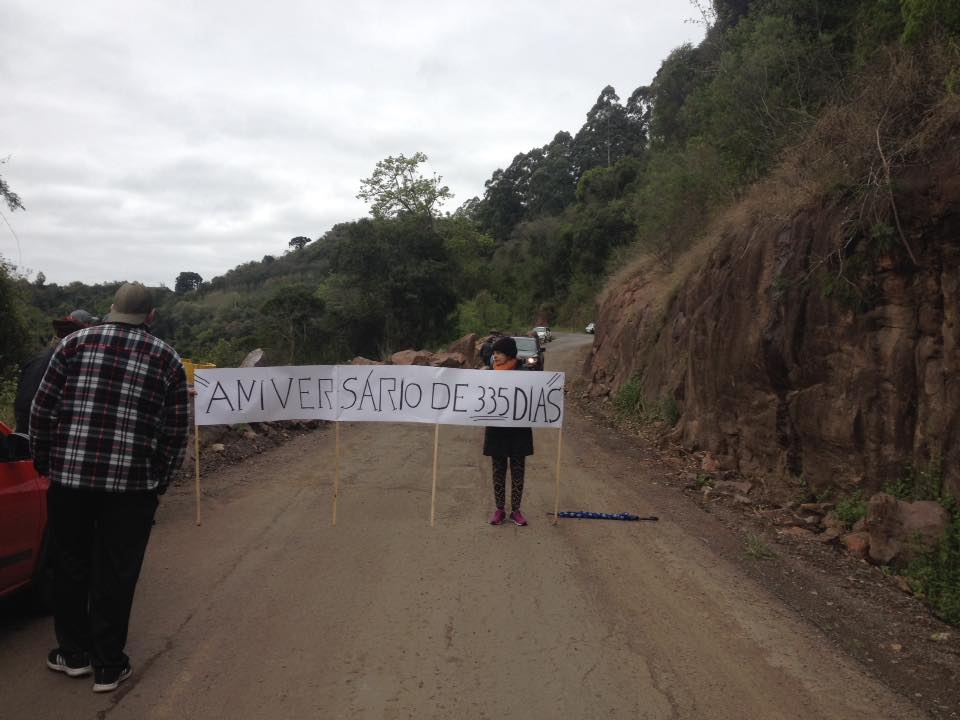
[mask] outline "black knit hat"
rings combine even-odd
[[[492,348],[493,352],[500,352],[510,357],[516,358],[517,354],[517,346],[515,341],[512,337],[504,336],[506,337],[501,337],[493,344]]]

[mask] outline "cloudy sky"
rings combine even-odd
[[[440,174],[455,196],[446,211],[483,192],[483,182],[518,153],[547,144],[558,130],[577,131],[604,86],[611,83],[624,101],[637,86],[648,84],[668,52],[685,42],[699,43],[703,30],[692,0],[626,1],[506,0],[432,2],[372,0],[336,3],[318,1],[178,0],[4,0],[0,8],[0,88],[0,169],[27,209],[11,213],[0,204],[0,255],[33,277],[41,270],[49,282],[136,280],[172,287],[178,273],[187,269],[210,279],[242,263],[284,253],[292,236],[319,237],[335,223],[367,216],[367,206],[356,198],[360,183],[384,157],[421,151],[430,157],[428,172]]]

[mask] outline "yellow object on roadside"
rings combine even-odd
[[[188,385],[194,385],[194,372],[198,369],[208,369],[217,367],[214,363],[196,362],[188,358],[180,358],[184,366],[186,373]]]

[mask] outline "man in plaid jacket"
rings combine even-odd
[[[70,333],[57,346],[33,402],[30,419],[30,435],[36,469],[52,480],[48,494],[49,528],[55,560],[54,616],[58,647],[51,651],[46,662],[50,669],[75,677],[94,673],[94,692],[112,691],[133,672],[124,650],[133,598],[158,503],[185,454],[189,422],[189,402],[185,371],[176,351],[148,331],[156,315],[151,292],[140,283],[126,283],[118,289],[106,323]]]

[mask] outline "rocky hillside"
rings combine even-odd
[[[763,479],[772,494],[781,498],[863,490],[865,497],[913,472],[936,467],[946,491],[960,498],[960,105],[955,94],[923,114],[889,106],[889,97],[908,98],[923,80],[917,67],[911,76],[891,78],[888,92],[868,94],[823,120],[806,144],[787,158],[777,173],[714,224],[707,236],[666,269],[662,260],[645,259],[610,284],[599,309],[595,342],[588,368],[593,395],[616,395],[628,382],[639,383],[645,408],[675,423],[673,434],[686,447],[712,451],[723,467]]]

